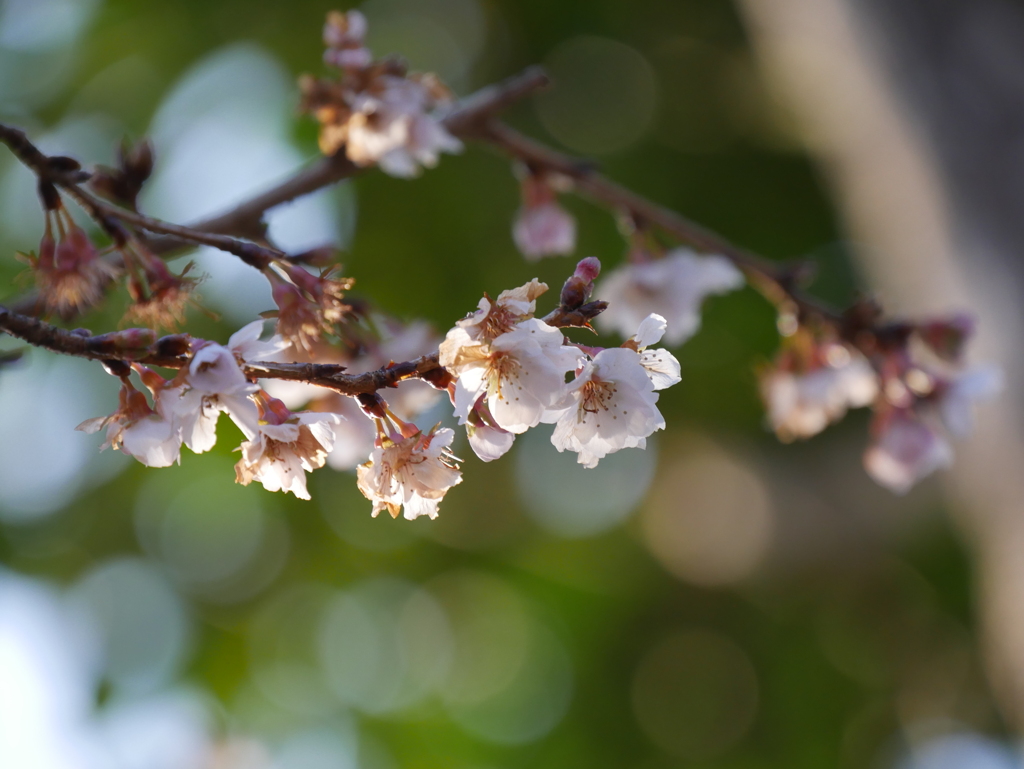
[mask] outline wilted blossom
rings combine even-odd
[[[490,342],[502,334],[512,330],[519,322],[533,317],[536,307],[536,299],[548,290],[547,284],[534,279],[520,287],[501,292],[494,301],[485,295],[478,304],[478,309],[456,323],[456,328],[450,331],[440,348],[441,362],[446,367],[453,362],[458,350],[471,342]],[[462,333],[458,333],[456,329],[461,329]]]
[[[897,494],[904,494],[918,481],[935,471],[949,466],[953,459],[952,447],[939,430],[910,411],[899,411],[885,417],[874,442],[864,454],[864,467],[874,480]]]
[[[795,366],[790,358],[783,356],[782,362],[764,371],[761,376],[761,392],[766,406],[769,423],[780,439],[786,441],[809,438],[844,416],[848,409],[871,405],[879,393],[879,377],[867,359],[857,351],[836,342],[816,346],[810,354],[811,361],[802,366]]]
[[[517,213],[513,228],[514,241],[523,255],[532,260],[546,256],[571,254],[576,248],[576,221],[558,202],[556,194],[546,176],[542,174],[527,173],[522,182],[522,203]]]
[[[167,467],[179,461],[182,440],[179,432],[171,422],[162,414],[150,407],[144,394],[125,381],[120,389],[118,410],[108,416],[89,419],[77,426],[76,430],[91,434],[106,428],[106,440],[101,448],[113,447],[131,455],[143,464],[152,467]]]
[[[425,434],[410,425],[404,425],[402,432],[381,430],[368,462],[357,468],[357,486],[365,497],[373,502],[373,516],[386,509],[395,518],[404,508],[404,517],[411,520],[423,515],[436,519],[439,505],[448,489],[461,482],[462,478],[458,465],[459,460],[452,455],[449,448],[454,438],[454,432],[447,428],[435,428]]]
[[[355,282],[348,278],[336,277],[332,271],[316,276],[297,266],[290,265],[283,270],[288,280],[283,280],[271,273],[272,296],[277,308],[277,334],[294,346],[311,353],[322,336],[335,333],[337,324],[343,320],[349,308],[343,299],[345,293]]]
[[[328,13],[323,33],[323,40],[326,47],[324,58],[325,63],[343,69],[360,69],[368,67],[372,61],[372,53],[365,47],[364,40],[367,29],[366,17],[357,10],[351,10],[345,13],[334,11]]]
[[[141,324],[148,327],[174,329],[184,324],[186,308],[189,302],[195,302],[194,290],[198,281],[187,276],[191,263],[185,269],[181,275],[174,275],[164,262],[140,245],[122,251],[126,264],[134,262],[136,269],[130,270],[127,285],[132,302],[125,313],[125,322]]]
[[[323,466],[335,440],[334,426],[342,422],[342,417],[336,414],[321,412],[292,413],[282,402],[264,394],[259,397],[260,419],[255,435],[241,445],[242,458],[236,465],[236,481],[246,486],[254,480],[258,481],[269,491],[290,492],[302,499],[310,499],[306,484],[306,473]]]
[[[702,303],[707,296],[726,293],[741,288],[745,281],[742,273],[726,258],[714,255],[700,256],[686,248],[675,248],[662,258],[628,263],[610,272],[599,287],[599,296],[610,303],[608,309],[596,319],[598,327],[607,332],[616,332],[628,338],[649,313],[657,313],[667,320],[667,328],[664,341],[670,346],[676,346],[693,336],[700,328]]]
[[[46,310],[63,318],[70,318],[95,306],[102,300],[105,288],[120,273],[115,267],[102,259],[84,230],[76,224],[61,203],[56,209],[46,211],[46,225],[37,256],[21,255],[28,261],[33,272]],[[54,225],[59,233],[56,242],[53,233]]]

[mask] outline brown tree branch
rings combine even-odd
[[[101,335],[92,335],[86,330],[67,331],[37,318],[17,313],[0,306],[0,333],[5,332],[30,344],[56,353],[100,361],[126,361],[179,370],[189,364],[188,345],[190,338],[184,335],[174,335],[157,339],[150,329],[132,329]],[[245,373],[252,379],[281,379],[302,382],[328,388],[343,394],[354,396],[396,386],[401,381],[426,375],[441,369],[436,352],[410,361],[395,363],[377,370],[358,374],[344,374],[345,367],[336,364],[296,363],[253,361],[244,366]],[[574,310],[557,308],[544,319],[549,324],[564,328],[585,326],[605,308],[605,302],[594,302]]]

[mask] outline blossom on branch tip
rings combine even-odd
[[[335,442],[334,426],[340,424],[344,418],[337,414],[322,412],[291,413],[281,402],[264,394],[259,397],[261,418],[255,434],[241,445],[242,458],[235,466],[237,482],[246,485],[257,480],[269,491],[292,492],[297,498],[310,499],[306,483],[306,473],[322,467]]]
[[[335,10],[328,13],[323,32],[323,41],[326,48],[324,55],[325,63],[343,69],[360,69],[368,67],[372,62],[372,53],[365,47],[364,40],[367,29],[366,17],[359,10],[350,10],[344,14]]]
[[[167,467],[180,460],[180,448],[182,441],[179,431],[161,412],[150,407],[144,394],[125,381],[122,385],[119,395],[119,408],[109,416],[90,419],[77,426],[76,430],[91,434],[105,427],[107,431],[103,449],[111,446],[132,456],[145,465],[151,467]]]
[[[408,425],[402,432],[385,432],[378,421],[379,434],[368,462],[357,467],[357,485],[362,494],[373,503],[372,516],[386,509],[393,518],[404,510],[404,518],[411,520],[423,515],[436,519],[440,502],[451,487],[461,482],[462,478],[458,465],[460,461],[449,450],[455,434],[450,428],[436,428],[425,434]]]
[[[626,264],[610,272],[599,287],[599,296],[608,301],[610,307],[596,320],[600,329],[628,337],[649,313],[655,312],[667,320],[665,342],[670,346],[677,346],[694,335],[700,328],[702,303],[707,296],[727,293],[744,286],[744,276],[726,257],[713,255],[701,256],[685,248],[675,248],[662,258]]]
[[[809,355],[811,359],[800,364],[794,363],[792,356],[783,355],[774,366],[762,372],[760,379],[761,394],[766,405],[769,423],[781,440],[788,441],[812,437],[843,417],[849,409],[871,405],[879,393],[879,376],[866,358],[857,351],[835,342],[816,346]]]
[[[655,390],[665,389],[681,381],[681,368],[678,360],[667,349],[647,349],[652,345],[660,341],[666,331],[667,323],[662,316],[652,313],[642,321],[636,334],[622,346],[637,350],[640,356],[640,362],[651,380]]]
[[[864,467],[876,482],[897,494],[904,494],[919,480],[938,470],[949,466],[953,459],[952,447],[939,431],[911,412],[901,411],[885,417],[874,442],[864,454]]]

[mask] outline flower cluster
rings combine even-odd
[[[343,150],[350,161],[359,166],[377,165],[388,174],[400,177],[415,176],[421,167],[434,167],[441,152],[459,152],[463,145],[443,127],[435,112],[451,104],[452,95],[436,76],[407,73],[403,64],[394,60],[375,62],[363,43],[366,27],[365,18],[356,10],[345,14],[331,13],[323,33],[327,47],[324,61],[340,70],[340,80],[305,77],[301,82],[304,109],[314,115],[321,124],[320,147],[325,154],[332,155]]]
[[[560,450],[577,452],[580,464],[593,468],[601,457],[626,447],[644,447],[647,436],[666,425],[656,405],[656,391],[679,381],[679,363],[667,351],[646,349],[660,339],[665,330],[665,318],[651,314],[623,347],[606,350],[570,344],[559,329],[534,316],[536,300],[548,287],[535,279],[522,287],[501,293],[494,302],[485,296],[476,311],[457,323],[440,347],[440,362],[456,379],[449,389],[458,419],[466,427],[471,447],[480,458],[488,462],[509,451],[515,436],[543,422],[556,424],[551,442]],[[592,257],[581,264],[576,273],[597,277]]]
[[[242,458],[235,468],[238,482],[245,484],[257,479],[270,491],[284,490],[308,500],[304,472],[321,467],[334,442],[333,426],[341,423],[342,416],[326,413],[294,414],[250,381],[241,367],[248,361],[265,358],[279,351],[286,344],[277,336],[267,342],[259,341],[264,321],[255,321],[233,334],[226,346],[202,340],[193,341],[190,362],[170,381],[138,363],[132,366],[152,395],[153,407],[124,373],[118,409],[109,416],[87,420],[76,428],[89,434],[107,427],[106,446],[119,448],[149,467],[165,467],[179,461],[182,444],[197,454],[211,450],[216,442],[216,428],[220,413],[227,413],[246,439],[241,446]]]
[[[870,406],[875,412],[864,466],[875,480],[899,494],[953,458],[949,438],[970,432],[973,402],[998,390],[1000,377],[994,369],[965,367],[963,348],[973,329],[964,317],[883,324],[867,302],[839,316],[795,290],[794,274],[765,268],[720,240],[720,255],[667,247],[658,239],[680,230],[611,185],[603,201],[622,211],[630,239],[628,260],[595,285],[602,265],[594,256],[579,261],[550,314],[537,318],[537,301],[549,288],[537,279],[480,301],[476,310],[456,322],[440,343],[425,324],[393,322],[347,294],[354,282],[331,268],[317,275],[303,265],[325,266],[328,246],[293,256],[235,238],[227,249],[263,271],[271,285],[277,334],[262,342],[263,321],[248,324],[223,344],[182,336],[169,356],[149,329],[134,329],[82,339],[52,326],[34,336],[13,330],[31,343],[57,350],[54,337],[72,339],[62,351],[100,359],[121,382],[117,410],[79,425],[88,434],[105,430],[105,443],[154,468],[179,462],[182,446],[201,454],[215,447],[219,416],[225,412],[242,434],[235,480],[308,499],[307,473],[322,467],[356,471],[358,487],[377,513],[436,518],[441,500],[462,478],[453,429],[436,425],[426,432],[415,424],[445,392],[476,456],[489,462],[509,452],[517,436],[542,424],[552,425],[551,443],[561,452],[572,451],[587,469],[617,450],[646,447],[647,438],[667,425],[658,405],[660,391],[681,381],[680,363],[657,343],[678,346],[699,331],[704,300],[745,286],[739,263],[781,312],[782,349],[759,380],[770,426],[784,442],[812,437],[853,409]],[[440,119],[452,96],[434,75],[410,74],[397,59],[374,60],[365,43],[367,20],[357,11],[329,14],[324,31],[325,63],[337,71],[331,78],[301,80],[304,108],[320,122],[320,146],[345,169],[375,165],[393,176],[410,177],[462,146]],[[196,281],[170,272],[146,234],[190,231],[86,200],[69,186],[68,170],[81,168],[68,158],[47,158],[36,149],[28,162],[39,174],[46,224],[38,255],[27,255],[45,310],[68,319],[99,304],[107,284],[120,274],[65,210],[58,189],[71,194],[100,225],[122,258],[131,303],[126,318],[155,327],[181,324]],[[576,223],[557,197],[588,180],[569,158],[512,147],[521,173],[522,202],[512,227],[515,244],[529,260],[575,251]],[[121,153],[120,169],[101,170],[92,187],[132,210],[154,160],[145,144]],[[619,347],[596,347],[570,341],[563,329],[593,327],[626,339]],[[467,106],[458,119],[483,125],[492,112]],[[138,361],[181,368],[169,380]]]
[[[809,438],[844,416],[848,409],[871,406],[875,411],[871,427],[872,443],[864,454],[864,466],[874,480],[898,494],[906,493],[917,481],[950,464],[954,454],[947,435],[962,439],[971,432],[973,402],[994,395],[1001,386],[1001,373],[992,366],[966,367],[963,361],[964,344],[971,333],[971,323],[961,316],[916,324],[896,323],[876,334],[868,355],[829,334],[802,326],[783,340],[783,347],[773,365],[762,370],[761,388],[771,426],[783,441]]]

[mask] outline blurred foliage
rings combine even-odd
[[[773,313],[753,290],[710,301],[701,333],[679,351],[685,381],[660,399],[669,427],[659,443],[654,489],[625,523],[582,536],[558,536],[528,504],[516,455],[489,466],[470,458],[436,522],[373,520],[350,475],[323,469],[311,478],[312,503],[232,484],[232,427],[224,420],[215,452],[164,471],[129,465],[52,514],[0,524],[0,562],[12,570],[71,584],[109,558],[139,554],[158,564],[185,598],[195,629],[183,678],[212,691],[223,707],[224,728],[276,736],[307,725],[347,729],[349,709],[309,684],[292,707],[268,700],[261,645],[269,643],[299,666],[316,656],[303,594],[321,611],[315,591],[360,590],[365,581],[391,577],[424,586],[449,610],[462,599],[471,618],[499,599],[518,606],[536,635],[537,670],[509,666],[510,676],[537,675],[542,695],[512,705],[434,694],[392,711],[350,701],[369,745],[366,764],[405,766],[814,768],[886,765],[899,750],[902,730],[927,719],[955,719],[979,729],[999,729],[976,659],[969,565],[932,485],[900,503],[871,487],[858,462],[866,421],[857,415],[807,445],[781,447],[765,432],[752,371],[776,346]],[[736,11],[724,0],[485,1],[486,40],[457,87],[463,93],[552,56],[566,41],[583,35],[616,40],[645,58],[656,86],[653,116],[638,140],[597,158],[608,175],[771,258],[809,257],[820,266],[815,291],[839,304],[862,290],[821,180],[757,71]],[[483,291],[498,292],[536,276],[558,286],[571,269],[570,258],[527,264],[517,254],[508,232],[519,194],[507,161],[486,148],[473,146],[410,183],[370,172],[354,181],[358,225],[343,260],[359,291],[402,319],[427,318],[441,331],[474,306]],[[320,69],[320,28],[327,5],[309,0],[146,3],[106,0],[80,41],[69,73],[50,101],[27,110],[6,101],[2,117],[40,132],[75,115],[102,114],[131,136],[142,136],[167,90],[196,62],[221,47],[248,40],[278,58],[292,75]],[[689,566],[673,569],[651,554],[648,510],[656,503],[718,516],[714,494],[730,497],[727,483],[688,497],[671,485],[674,475],[711,446],[752,472],[769,503],[771,544],[746,575],[706,585]],[[610,268],[625,249],[612,217],[580,200],[566,201],[580,222],[580,255],[596,254]],[[488,648],[455,645],[455,663],[488,668],[487,654],[513,643],[484,619],[469,635]],[[512,109],[507,120],[534,136],[560,144],[532,104]],[[569,698],[532,737],[503,732],[560,696]],[[237,585],[195,574],[233,556],[246,563]],[[21,292],[18,263],[0,261],[0,299]],[[315,126],[297,117],[291,137],[308,157],[315,154]],[[457,25],[462,4],[436,1],[418,6]],[[117,302],[83,323],[104,331],[118,323]],[[195,333],[225,339],[229,329],[196,314]],[[238,512],[260,516],[262,534],[247,534]],[[234,550],[243,535],[259,539],[258,555]],[[35,247],[0,234],[5,253]],[[47,441],[87,440],[66,426]],[[371,12],[413,5],[373,0]],[[181,524],[180,540],[151,534]],[[113,404],[112,381],[95,398]],[[21,363],[0,368],[0,400],[8,373]],[[628,486],[637,477],[628,469],[617,482]],[[729,550],[731,534],[714,545]]]

